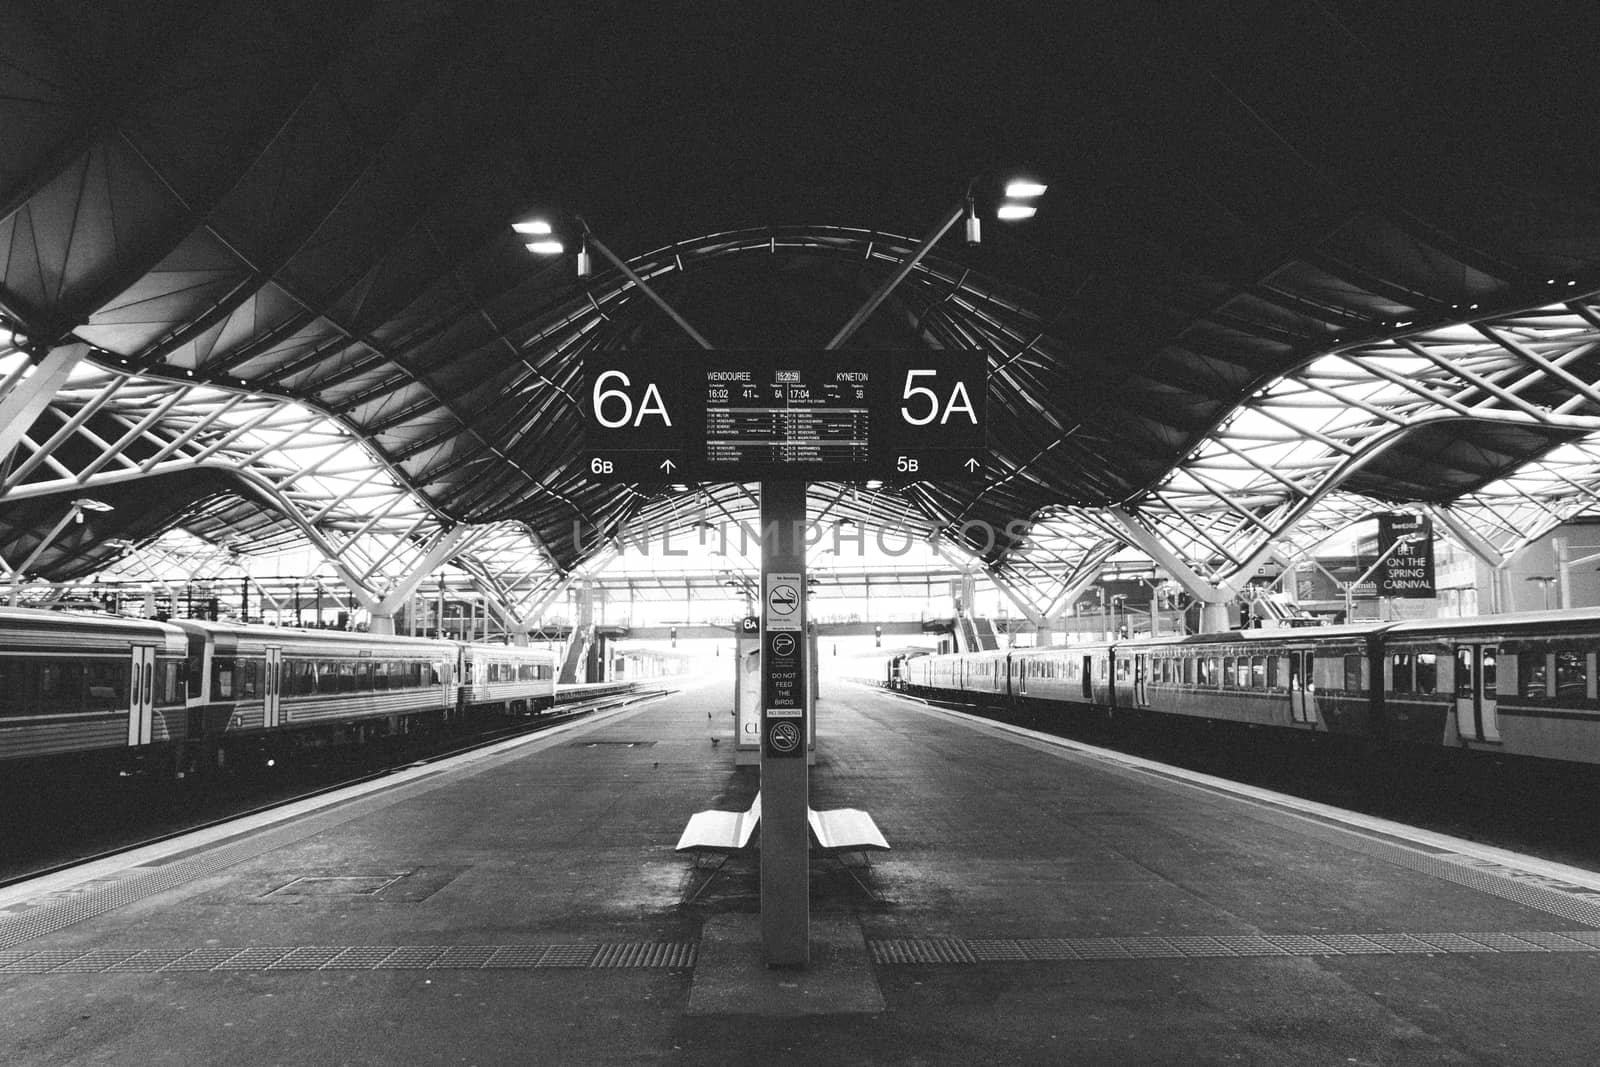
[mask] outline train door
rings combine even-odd
[[[1147,681],[1149,662],[1149,657],[1143,653],[1134,654],[1133,675],[1134,699],[1136,707],[1148,707],[1147,688]]]
[[[1081,691],[1083,699],[1087,701],[1092,701],[1093,697],[1092,679],[1093,675],[1093,656],[1083,655],[1081,666]]]
[[[1455,698],[1457,731],[1463,739],[1472,741],[1499,742],[1496,702],[1497,668],[1497,647],[1493,645],[1458,645],[1455,650]]]
[[[1291,650],[1288,655],[1288,686],[1292,722],[1313,724],[1317,721],[1314,678],[1314,653],[1309,650]]]
[[[280,725],[281,707],[281,648],[268,646],[265,655],[263,687],[264,711],[264,727],[271,729]]]
[[[128,746],[149,745],[153,739],[154,697],[154,673],[156,650],[153,646],[137,646],[132,649],[130,670]]]

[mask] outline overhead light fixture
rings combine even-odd
[[[1036,214],[1036,206],[1022,201],[1030,201],[1042,196],[1048,188],[1046,184],[1030,179],[1014,179],[1006,183],[1004,194],[1007,199],[997,210],[997,218],[1004,220],[1016,220],[1030,218]]]
[[[525,244],[528,251],[542,255],[558,255],[564,253],[564,245],[554,234],[553,225],[545,218],[532,218],[513,223],[512,228],[517,234],[539,238]]]
[[[969,193],[966,202],[965,231],[965,240],[968,245],[977,245],[981,243],[981,223],[976,213],[974,201]]]
[[[113,505],[91,498],[78,498],[72,501],[73,505],[81,509],[102,512],[108,512],[116,509]]]
[[[592,264],[588,247],[587,233],[581,240],[580,246],[576,258],[576,272],[578,277],[588,277],[592,272]]]

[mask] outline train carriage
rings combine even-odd
[[[184,620],[175,624],[185,634],[188,652],[188,741],[201,747],[206,761],[220,763],[222,747],[271,734],[306,742],[331,730],[366,736],[404,731],[417,716],[441,721],[455,710],[458,649],[454,642],[327,630],[307,630]]]
[[[1024,706],[1056,705],[1109,706],[1111,699],[1110,644],[1079,644],[1078,645],[1015,650],[1011,654],[1008,674],[1010,691],[1015,699]]]
[[[459,700],[465,706],[499,707],[511,714],[535,714],[550,707],[556,700],[556,679],[560,664],[557,653],[536,647],[509,645],[471,644],[463,647]]]
[[[1373,716],[1373,669],[1381,623],[1311,629],[1246,630],[1188,637],[1121,642],[1115,648],[1115,705],[1245,724],[1318,732],[1371,735],[1379,725]]]
[[[1395,624],[1386,633],[1383,665],[1386,713],[1392,731],[1433,744],[1529,757],[1600,762],[1600,696],[1597,692],[1597,655],[1600,651],[1600,609],[1575,609],[1466,619],[1422,620]]]
[[[1175,716],[1346,737],[1375,749],[1402,748],[1479,751],[1504,755],[1600,764],[1600,607],[1559,611],[1309,628],[1262,629],[1180,637],[1136,639],[988,653],[924,656],[905,662],[904,675],[909,688],[932,695],[963,695],[984,705],[1005,702],[1043,715],[1085,708]],[[996,669],[1003,671],[1004,685],[996,688]]]
[[[70,753],[123,756],[131,748],[163,744],[184,730],[186,695],[182,682],[187,650],[182,630],[159,622],[18,608],[0,608],[0,761],[30,760]]]
[[[50,774],[65,761],[104,757],[108,768],[177,775],[215,770],[240,760],[267,761],[294,748],[319,748],[409,734],[415,730],[460,725],[477,712],[538,715],[562,700],[576,701],[630,689],[632,680],[557,687],[559,656],[547,649],[331,630],[312,630],[189,620],[168,623],[100,614],[0,608],[0,762],[15,774],[30,766]]]

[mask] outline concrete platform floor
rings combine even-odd
[[[759,898],[756,862],[738,857],[695,905],[682,905],[697,877],[671,847],[692,810],[745,807],[758,781],[733,765],[728,686],[707,683],[641,709],[581,723],[516,747],[405,775],[334,803],[0,894],[0,1054],[6,1064],[611,1064],[615,1063],[1592,1064],[1600,1042],[1600,876],[1140,767],[1135,762],[933,712],[866,688],[825,687],[812,806],[866,808],[894,846],[863,875],[881,898],[872,899],[830,860],[816,859],[812,879],[814,966],[803,973],[763,968],[753,948]]]

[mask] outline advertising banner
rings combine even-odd
[[[1380,596],[1399,598],[1431,598],[1436,596],[1433,548],[1433,533],[1430,519],[1424,516],[1402,513],[1390,513],[1379,516],[1379,551],[1388,553],[1377,575],[1377,591]]]

